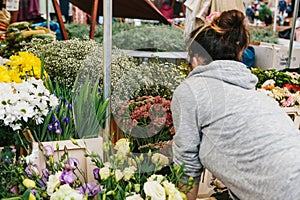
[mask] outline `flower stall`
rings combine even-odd
[[[153,57],[146,62],[135,59],[117,48],[112,48],[111,73],[111,92],[108,99],[102,98],[106,82],[102,76],[104,65],[103,58],[98,55],[103,53],[103,46],[91,40],[71,39],[67,41],[34,38],[17,46],[14,52],[6,52],[10,57],[1,60],[0,73],[0,114],[0,144],[1,148],[0,159],[0,198],[31,199],[64,199],[68,198],[83,199],[128,199],[186,199],[185,193],[193,186],[193,178],[187,180],[187,188],[182,188],[184,166],[179,167],[173,166],[171,149],[172,139],[175,134],[170,107],[173,91],[187,76],[187,66],[183,63],[172,64]],[[299,128],[300,120],[300,81],[300,77],[297,73],[268,70],[252,69],[252,73],[260,79],[256,89],[275,99]],[[206,169],[201,178],[198,197],[207,198],[211,196],[218,199],[228,195],[227,188]],[[108,117],[112,117],[110,140],[106,141],[102,139],[105,122]],[[145,45],[134,40],[124,40],[125,36],[118,34],[114,39],[125,46]],[[141,37],[154,28],[146,29],[141,27]],[[168,47],[163,43],[153,47],[159,50]],[[183,46],[171,46],[177,50]],[[170,34],[178,34],[168,29]],[[109,106],[111,113],[106,112]],[[19,149],[26,149],[22,153]]]
[[[10,57],[1,67],[1,83],[12,96],[9,100],[5,99],[8,95],[0,95],[7,104],[2,106],[3,110],[1,114],[1,131],[6,133],[0,136],[4,138],[17,137],[17,143],[13,138],[10,144],[5,140],[0,162],[1,172],[1,178],[19,174],[18,178],[2,180],[3,188],[0,198],[24,198],[49,199],[73,197],[77,199],[86,198],[91,199],[95,196],[108,199],[139,199],[160,197],[180,199],[185,199],[184,190],[178,186],[183,174],[183,168],[174,167],[171,160],[170,147],[172,137],[174,133],[170,109],[170,101],[173,91],[185,76],[182,68],[170,63],[163,63],[155,60],[149,64],[143,63],[138,64],[134,60],[117,49],[113,50],[112,72],[113,74],[112,85],[114,104],[113,111],[120,114],[120,118],[116,118],[117,124],[122,131],[124,138],[112,143],[102,141],[101,137],[103,125],[107,116],[105,112],[106,108],[109,104],[109,99],[102,99],[103,84],[103,78],[98,76],[102,73],[102,60],[95,52],[102,49],[97,47],[93,41],[70,40],[61,42],[50,40],[33,39],[25,44],[24,51]],[[147,130],[147,142],[141,143],[140,137],[132,137],[138,128]],[[131,115],[123,115],[130,106],[132,115],[138,123],[131,127],[125,126]],[[137,85],[135,92],[131,92],[124,80],[131,85],[137,81],[143,82]],[[22,147],[28,151],[22,153],[13,147]],[[22,99],[26,100],[26,104],[16,103]],[[121,89],[125,89],[126,95],[121,94]],[[14,70],[23,65],[22,70]],[[193,185],[191,180],[187,189]],[[159,193],[153,192],[154,187]],[[65,56],[71,57],[66,61]],[[143,144],[143,148],[137,147]]]

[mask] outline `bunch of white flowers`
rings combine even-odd
[[[70,185],[66,184],[65,185],[61,185],[59,189],[54,193],[53,194],[50,198],[50,200],[59,200],[70,199],[79,200],[83,200],[85,199],[83,195],[79,193],[80,192],[70,187]]]
[[[21,83],[16,83],[14,82],[10,83],[0,82],[0,89],[1,90],[0,97],[0,124],[4,124],[6,126],[10,126],[14,130],[18,130],[22,129],[22,125],[27,124],[31,121],[34,121],[36,125],[43,123],[44,118],[48,113],[50,109],[58,105],[58,100],[56,96],[50,93],[50,92],[44,85],[42,80],[38,80],[34,78],[31,78]]]
[[[172,200],[183,200],[185,197],[185,195],[178,190],[173,183],[172,183],[167,180],[166,180],[164,176],[160,175],[153,174],[152,176],[148,178],[146,183],[144,185],[144,189],[147,199],[159,199],[163,200],[167,199]]]

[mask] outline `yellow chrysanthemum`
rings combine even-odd
[[[0,66],[0,82],[11,82],[11,78],[9,74],[9,72],[7,68],[3,66]]]
[[[22,81],[23,80],[19,77],[22,77],[18,71],[19,70],[14,69],[13,70],[9,70],[9,72],[8,72],[12,82],[21,83]]]
[[[37,79],[41,78],[41,60],[33,54],[28,52],[19,52],[18,55],[14,55],[10,57],[10,61],[6,62],[6,63],[2,70],[0,68],[0,73],[1,77],[0,81],[3,82],[15,82],[19,83],[26,79],[26,78],[33,77]],[[44,75],[47,79],[48,75],[44,70]]]

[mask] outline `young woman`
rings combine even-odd
[[[219,16],[215,16],[211,23],[195,30],[192,34],[192,40],[189,50],[192,70],[187,78],[174,92],[171,109],[176,132],[173,144],[173,157],[175,164],[180,165],[185,164],[186,175],[194,178],[196,185],[189,195],[189,199],[195,199],[197,194],[199,178],[204,166],[211,172],[228,187],[234,197],[241,199],[267,199],[299,199],[300,193],[299,187],[300,181],[300,135],[298,129],[289,117],[278,105],[276,101],[262,93],[255,90],[257,79],[241,61],[243,51],[247,48],[249,41],[249,34],[244,24],[245,17],[242,12],[235,10],[230,10],[221,13]]]

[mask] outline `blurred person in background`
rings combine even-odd
[[[171,4],[169,0],[164,0],[162,7],[159,9],[161,13],[165,16],[166,19],[171,20],[173,17],[173,7],[172,9]]]

